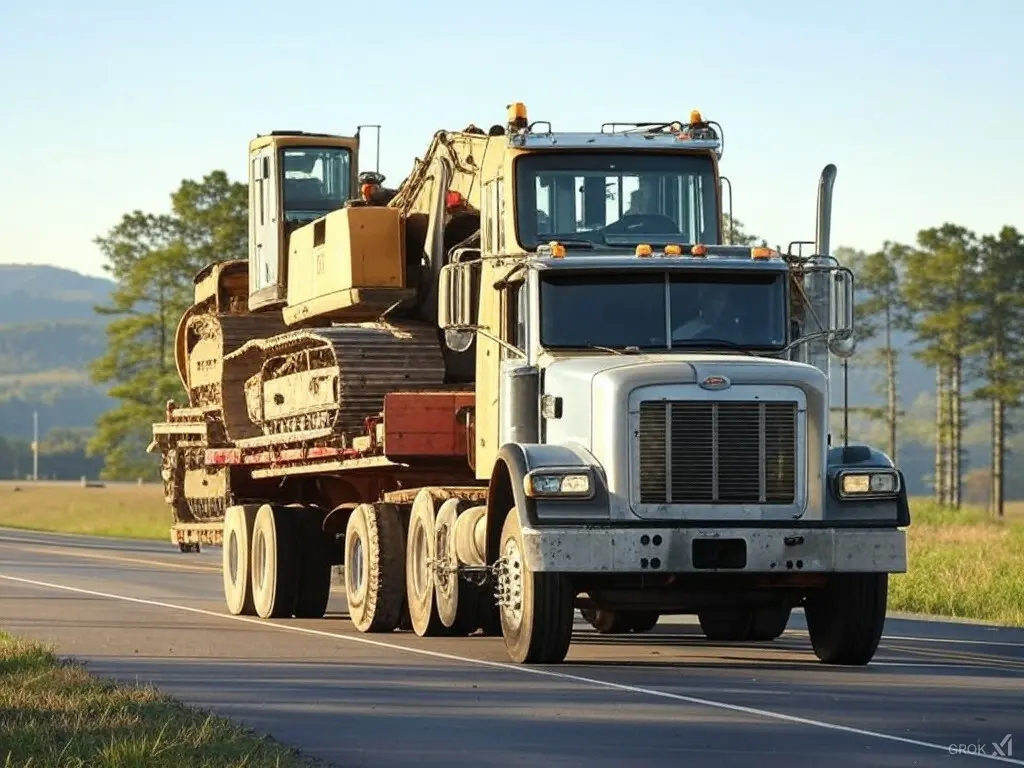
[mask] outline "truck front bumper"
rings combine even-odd
[[[523,528],[524,556],[529,569],[536,572],[601,573],[723,573],[875,572],[902,573],[907,571],[906,534],[900,529],[805,528],[675,528],[587,527]]]

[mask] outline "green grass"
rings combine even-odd
[[[893,575],[890,581],[889,610],[987,621],[1009,626],[1024,627],[1024,519],[1017,504],[1008,505],[1007,516],[1003,521],[994,520],[982,510],[969,507],[959,510],[941,509],[929,501],[915,500],[912,504],[912,521],[908,531],[908,573]]]
[[[163,491],[160,485],[133,485],[86,488],[76,484],[55,484],[24,482],[1,482],[0,487],[0,526],[43,531],[161,540],[168,541],[172,515],[170,508],[163,499]]]
[[[0,633],[0,768],[241,768],[314,766],[313,762],[267,738],[261,738],[231,722],[179,704],[150,687],[120,685],[91,676],[80,663],[58,660],[49,648]]]

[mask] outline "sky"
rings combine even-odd
[[[103,258],[93,242],[130,210],[167,211],[171,193],[184,178],[199,178],[216,168],[244,181],[248,141],[256,134],[284,128],[350,134],[360,124],[381,124],[381,169],[393,184],[403,180],[436,131],[504,122],[507,103],[525,102],[531,120],[548,120],[555,130],[597,130],[604,121],[686,120],[694,107],[725,129],[722,169],[733,185],[733,215],[772,245],[814,238],[817,179],[824,164],[837,164],[831,245],[873,250],[887,240],[913,242],[918,230],[951,221],[985,234],[1008,224],[1024,228],[1024,50],[1018,42],[1024,17],[1023,0],[867,0],[851,3],[792,0],[721,0],[715,3],[624,3],[605,0],[520,0],[514,3],[359,2],[246,3],[223,0],[34,0],[0,0],[0,203],[4,262],[45,263],[102,276]],[[376,163],[373,132],[364,144],[364,169]]]

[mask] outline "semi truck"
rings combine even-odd
[[[829,253],[834,164],[820,174],[814,252],[733,243],[721,162],[725,131],[694,110],[686,121],[605,124],[591,132],[558,132],[514,102],[503,125],[438,131],[407,177],[392,189],[378,172],[358,173],[359,137],[278,130],[249,142],[249,258],[210,264],[195,277],[194,302],[178,324],[175,359],[188,403],[169,402],[148,450],[160,453],[173,542],[183,549],[221,545],[224,596],[229,613],[267,618],[317,618],[326,614],[334,568],[342,571],[349,618],[358,632],[501,636],[514,663],[561,663],[569,652],[576,610],[600,633],[646,633],[666,614],[695,614],[709,641],[769,641],[783,634],[794,608],[804,609],[812,651],[826,664],[865,665],[875,654],[886,617],[888,574],[907,571],[905,531],[911,520],[903,474],[877,447],[833,441],[830,420],[833,358],[854,355],[854,275]]]

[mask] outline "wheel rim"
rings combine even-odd
[[[228,553],[229,577],[232,585],[236,587],[238,583],[239,559],[239,549],[237,532],[233,530],[229,533],[228,546]]]
[[[258,531],[254,539],[254,569],[253,578],[256,589],[262,590],[265,584],[265,574],[267,559],[267,549],[266,538],[262,531]]]
[[[522,559],[517,540],[511,537],[505,544],[503,555],[504,564],[499,581],[501,600],[501,611],[506,624],[513,629],[517,629],[522,622],[523,610],[523,578]]]
[[[426,533],[422,525],[417,525],[414,530],[413,541],[412,566],[412,577],[414,594],[420,599],[426,594],[428,581],[427,572],[427,562],[428,556],[426,538]]]
[[[351,549],[351,558],[346,564],[347,572],[351,566],[350,575],[351,586],[356,597],[360,599],[364,596],[366,584],[365,583],[365,570],[363,560],[363,544],[361,538],[358,534],[354,534]]]
[[[449,531],[447,525],[438,528],[436,533],[435,550],[435,558],[437,563],[443,567],[439,573],[435,571],[434,578],[440,592],[446,595],[451,593],[451,580],[448,570],[452,565],[449,553]]]

